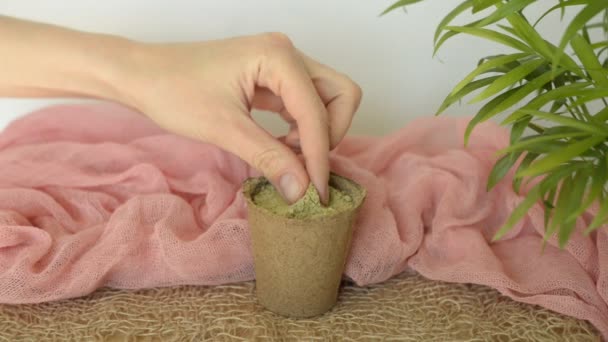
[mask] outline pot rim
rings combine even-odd
[[[330,184],[337,181],[344,181],[350,184],[356,193],[351,192],[347,193],[353,198],[353,205],[350,209],[316,217],[306,218],[292,218],[275,213],[263,207],[256,204],[253,199],[257,189],[263,185],[270,183],[265,177],[250,177],[243,182],[242,192],[246,199],[248,204],[263,212],[268,215],[280,218],[284,220],[299,222],[308,222],[318,220],[324,220],[345,214],[355,212],[361,207],[367,196],[367,192],[365,188],[353,180],[343,176],[338,175],[332,172],[330,175]]]

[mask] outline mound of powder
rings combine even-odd
[[[353,202],[352,197],[340,190],[330,186],[329,191],[329,202],[327,206],[322,205],[319,195],[315,187],[311,184],[303,197],[292,205],[287,204],[281,195],[272,184],[267,183],[260,187],[253,198],[255,204],[268,210],[276,214],[295,219],[313,218],[323,216],[330,216],[347,210],[352,208]]]

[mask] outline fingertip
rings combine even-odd
[[[320,188],[322,189],[318,189],[321,203],[323,204],[321,205],[328,206],[329,204],[329,189],[327,184],[325,184],[325,185]]]
[[[232,139],[225,139],[222,147],[240,157],[257,170],[261,172],[282,196],[285,201],[291,204],[299,200],[305,193],[310,181],[305,165],[299,159],[296,152],[283,143],[285,138],[276,139],[254,123],[253,121],[244,120],[237,125],[232,127]]]
[[[311,176],[311,180],[313,183],[319,195],[320,200],[321,202],[324,206],[328,205],[329,201],[329,173],[326,174],[328,175],[323,174],[319,176],[315,177]]]

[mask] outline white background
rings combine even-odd
[[[473,68],[480,57],[502,51],[492,43],[462,36],[455,38],[444,46],[436,57],[432,57],[432,38],[436,26],[445,14],[460,2],[459,0],[430,0],[408,7],[407,12],[398,10],[380,18],[379,13],[394,1],[390,0],[258,0],[254,1],[220,0],[163,1],[157,0],[66,0],[56,1],[16,0],[1,0],[0,14],[57,24],[83,30],[118,34],[146,41],[171,41],[202,40],[271,31],[280,31],[289,35],[298,48],[315,58],[349,75],[363,88],[364,98],[351,130],[352,134],[386,134],[399,128],[415,117],[433,114],[452,87]],[[53,101],[47,100],[30,100],[0,99],[0,128],[15,117]],[[555,15],[542,29],[553,41],[562,30],[558,19]],[[274,133],[282,133],[283,127],[271,115],[255,115]],[[460,115],[473,114],[478,107],[465,104],[450,108],[447,115]],[[539,7],[529,12],[535,15],[541,13]]]

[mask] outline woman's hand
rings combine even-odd
[[[127,75],[129,87],[125,89],[129,104],[144,113],[161,126],[176,133],[214,144],[237,155],[264,174],[282,193],[292,203],[302,196],[310,179],[316,187],[325,204],[328,198],[329,150],[337,145],[345,135],[361,99],[361,89],[346,76],[311,59],[296,49],[285,35],[277,33],[265,34],[198,43],[162,44],[141,44],[133,53],[134,66]],[[281,140],[276,139],[255,123],[250,114],[252,108],[276,112],[290,124],[290,132]],[[305,161],[305,166],[294,152],[301,150]]]
[[[36,97],[45,96],[81,96],[107,99],[133,107],[145,114],[161,126],[176,133],[214,144],[237,155],[264,174],[282,193],[288,201],[294,202],[304,194],[310,180],[315,185],[325,203],[328,198],[329,150],[337,145],[346,134],[361,97],[361,89],[347,77],[309,58],[296,49],[285,35],[275,33],[196,43],[156,44],[139,43],[115,36],[82,32],[59,27],[0,16],[0,54],[2,61],[0,68],[0,96]],[[254,108],[277,112],[291,125],[290,133],[282,139],[275,139],[253,121],[249,112]],[[302,150],[305,163],[301,162],[294,150]]]

